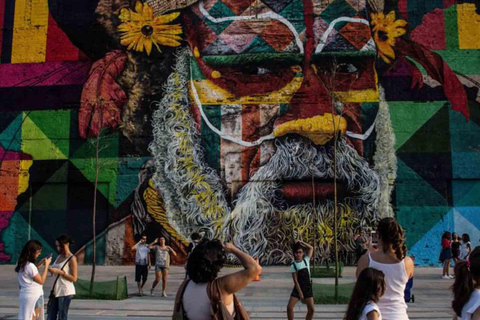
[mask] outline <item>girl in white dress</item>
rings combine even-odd
[[[356,284],[349,302],[347,311],[343,320],[382,320],[381,312],[377,304],[380,298],[385,292],[386,288],[385,283],[385,277],[383,272],[372,268],[366,268],[361,271],[358,277]]]
[[[40,255],[42,251],[42,244],[37,240],[29,240],[23,248],[16,266],[15,270],[18,274],[17,276],[20,288],[19,301],[19,310],[18,319],[27,320],[44,320],[44,312],[43,285],[46,281],[48,268],[51,262],[51,256],[48,257],[41,260],[38,266],[39,267],[43,265],[45,266],[42,274],[40,274],[36,265],[35,264],[36,260]]]
[[[470,254],[470,258],[465,261],[458,262],[455,267],[455,281],[452,287],[454,298],[452,302],[452,307],[455,313],[454,320],[480,320],[480,247],[476,247]]]

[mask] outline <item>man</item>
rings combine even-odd
[[[136,263],[135,270],[135,280],[137,284],[139,296],[143,296],[143,288],[147,280],[148,275],[148,271],[151,266],[151,262],[149,245],[147,243],[147,236],[142,233],[140,241],[135,244],[131,250],[136,251],[136,255],[135,262]]]
[[[261,257],[262,263],[287,263],[290,259],[289,243],[296,229],[308,243],[316,241],[321,258],[329,258],[333,246],[335,211],[338,218],[337,238],[341,247],[354,250],[352,236],[361,225],[373,225],[380,217],[391,215],[390,196],[396,173],[393,132],[388,107],[379,79],[379,70],[388,70],[396,58],[410,56],[425,66],[428,59],[427,72],[442,83],[450,71],[436,72],[436,55],[419,55],[417,46],[406,38],[406,23],[383,1],[278,1],[240,1],[230,0],[186,1],[178,6],[176,1],[147,0],[133,3],[100,1],[96,11],[116,50],[98,64],[115,61],[117,70],[127,65],[116,81],[124,86],[112,88],[115,92],[124,89],[127,101],[119,94],[109,102],[112,112],[100,117],[98,106],[85,103],[80,111],[80,130],[85,135],[97,135],[99,128],[123,123],[124,133],[136,137],[141,130],[144,117],[137,107],[156,100],[152,122],[153,140],[150,147],[154,160],[155,173],[151,179],[159,194],[158,199],[145,199],[147,209],[164,206],[169,228],[185,239],[190,230],[201,230],[207,238],[216,237],[232,241],[251,255]],[[456,97],[453,107],[468,116],[463,89],[455,77],[444,90],[448,98]],[[176,46],[172,72],[163,86],[164,72]],[[122,107],[122,120],[116,107]],[[88,82],[83,92],[89,93]]]

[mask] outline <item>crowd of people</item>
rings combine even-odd
[[[192,241],[188,249],[185,279],[179,288],[175,298],[173,319],[205,320],[210,319],[249,319],[248,313],[235,295],[261,274],[262,268],[257,260],[230,243],[222,243],[218,240],[201,239],[200,235],[196,233],[191,235]],[[343,320],[408,320],[407,307],[404,296],[405,288],[414,275],[414,262],[407,254],[404,231],[394,218],[384,218],[378,222],[375,241],[367,240],[369,247],[359,258],[356,272],[357,280]],[[42,251],[42,244],[36,240],[29,240],[21,252],[16,268],[20,287],[19,306],[19,319],[44,320],[44,305],[43,288],[48,272],[57,276],[51,291],[47,308],[47,320],[67,319],[70,302],[75,294],[74,283],[77,279],[78,268],[76,259],[69,249],[73,241],[67,235],[56,238],[56,248],[59,254],[52,265],[52,254],[36,262]],[[452,258],[455,263],[455,281],[452,287],[454,297],[452,305],[456,320],[480,320],[480,246],[472,250],[468,234],[463,234],[460,242],[457,234],[446,232],[442,237],[441,259],[447,266]],[[135,279],[138,285],[139,294],[143,296],[143,290],[151,263],[150,252],[155,252],[155,279],[150,290],[152,296],[157,284],[162,280],[162,296],[166,296],[167,281],[171,255],[175,257],[176,253],[162,236],[147,245],[147,237],[142,235],[141,240],[131,248],[136,254]],[[293,260],[290,267],[293,283],[293,288],[287,304],[287,316],[289,320],[294,319],[294,307],[300,300],[307,305],[306,320],[312,320],[315,312],[310,267],[310,262],[314,253],[314,247],[302,241],[296,241],[293,245]],[[218,277],[230,254],[243,266],[243,270]],[[448,266],[444,271],[444,277],[449,275]]]
[[[470,237],[467,233],[464,233],[461,238],[461,240],[456,232],[451,233],[447,231],[442,234],[441,247],[442,247],[440,255],[439,260],[443,265],[443,279],[451,279],[455,278],[450,274],[450,269],[451,259],[456,265],[461,261],[466,261],[469,257],[472,250],[471,246]]]

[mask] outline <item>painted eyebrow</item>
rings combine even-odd
[[[257,54],[250,54],[228,55],[213,55],[203,56],[203,60],[209,65],[214,67],[227,66],[235,66],[244,65],[248,63],[281,63],[286,65],[290,65],[301,64],[304,60],[304,55],[296,53],[259,53]]]

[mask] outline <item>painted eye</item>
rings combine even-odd
[[[251,75],[264,75],[268,74],[272,72],[271,70],[263,66],[260,66],[250,65],[248,66],[244,66],[242,69],[243,73]]]
[[[272,71],[266,68],[261,67],[257,67],[257,75],[263,75],[267,74],[271,72]]]
[[[354,73],[358,71],[357,67],[354,65],[350,63],[340,63],[337,67],[337,72],[342,73]]]

